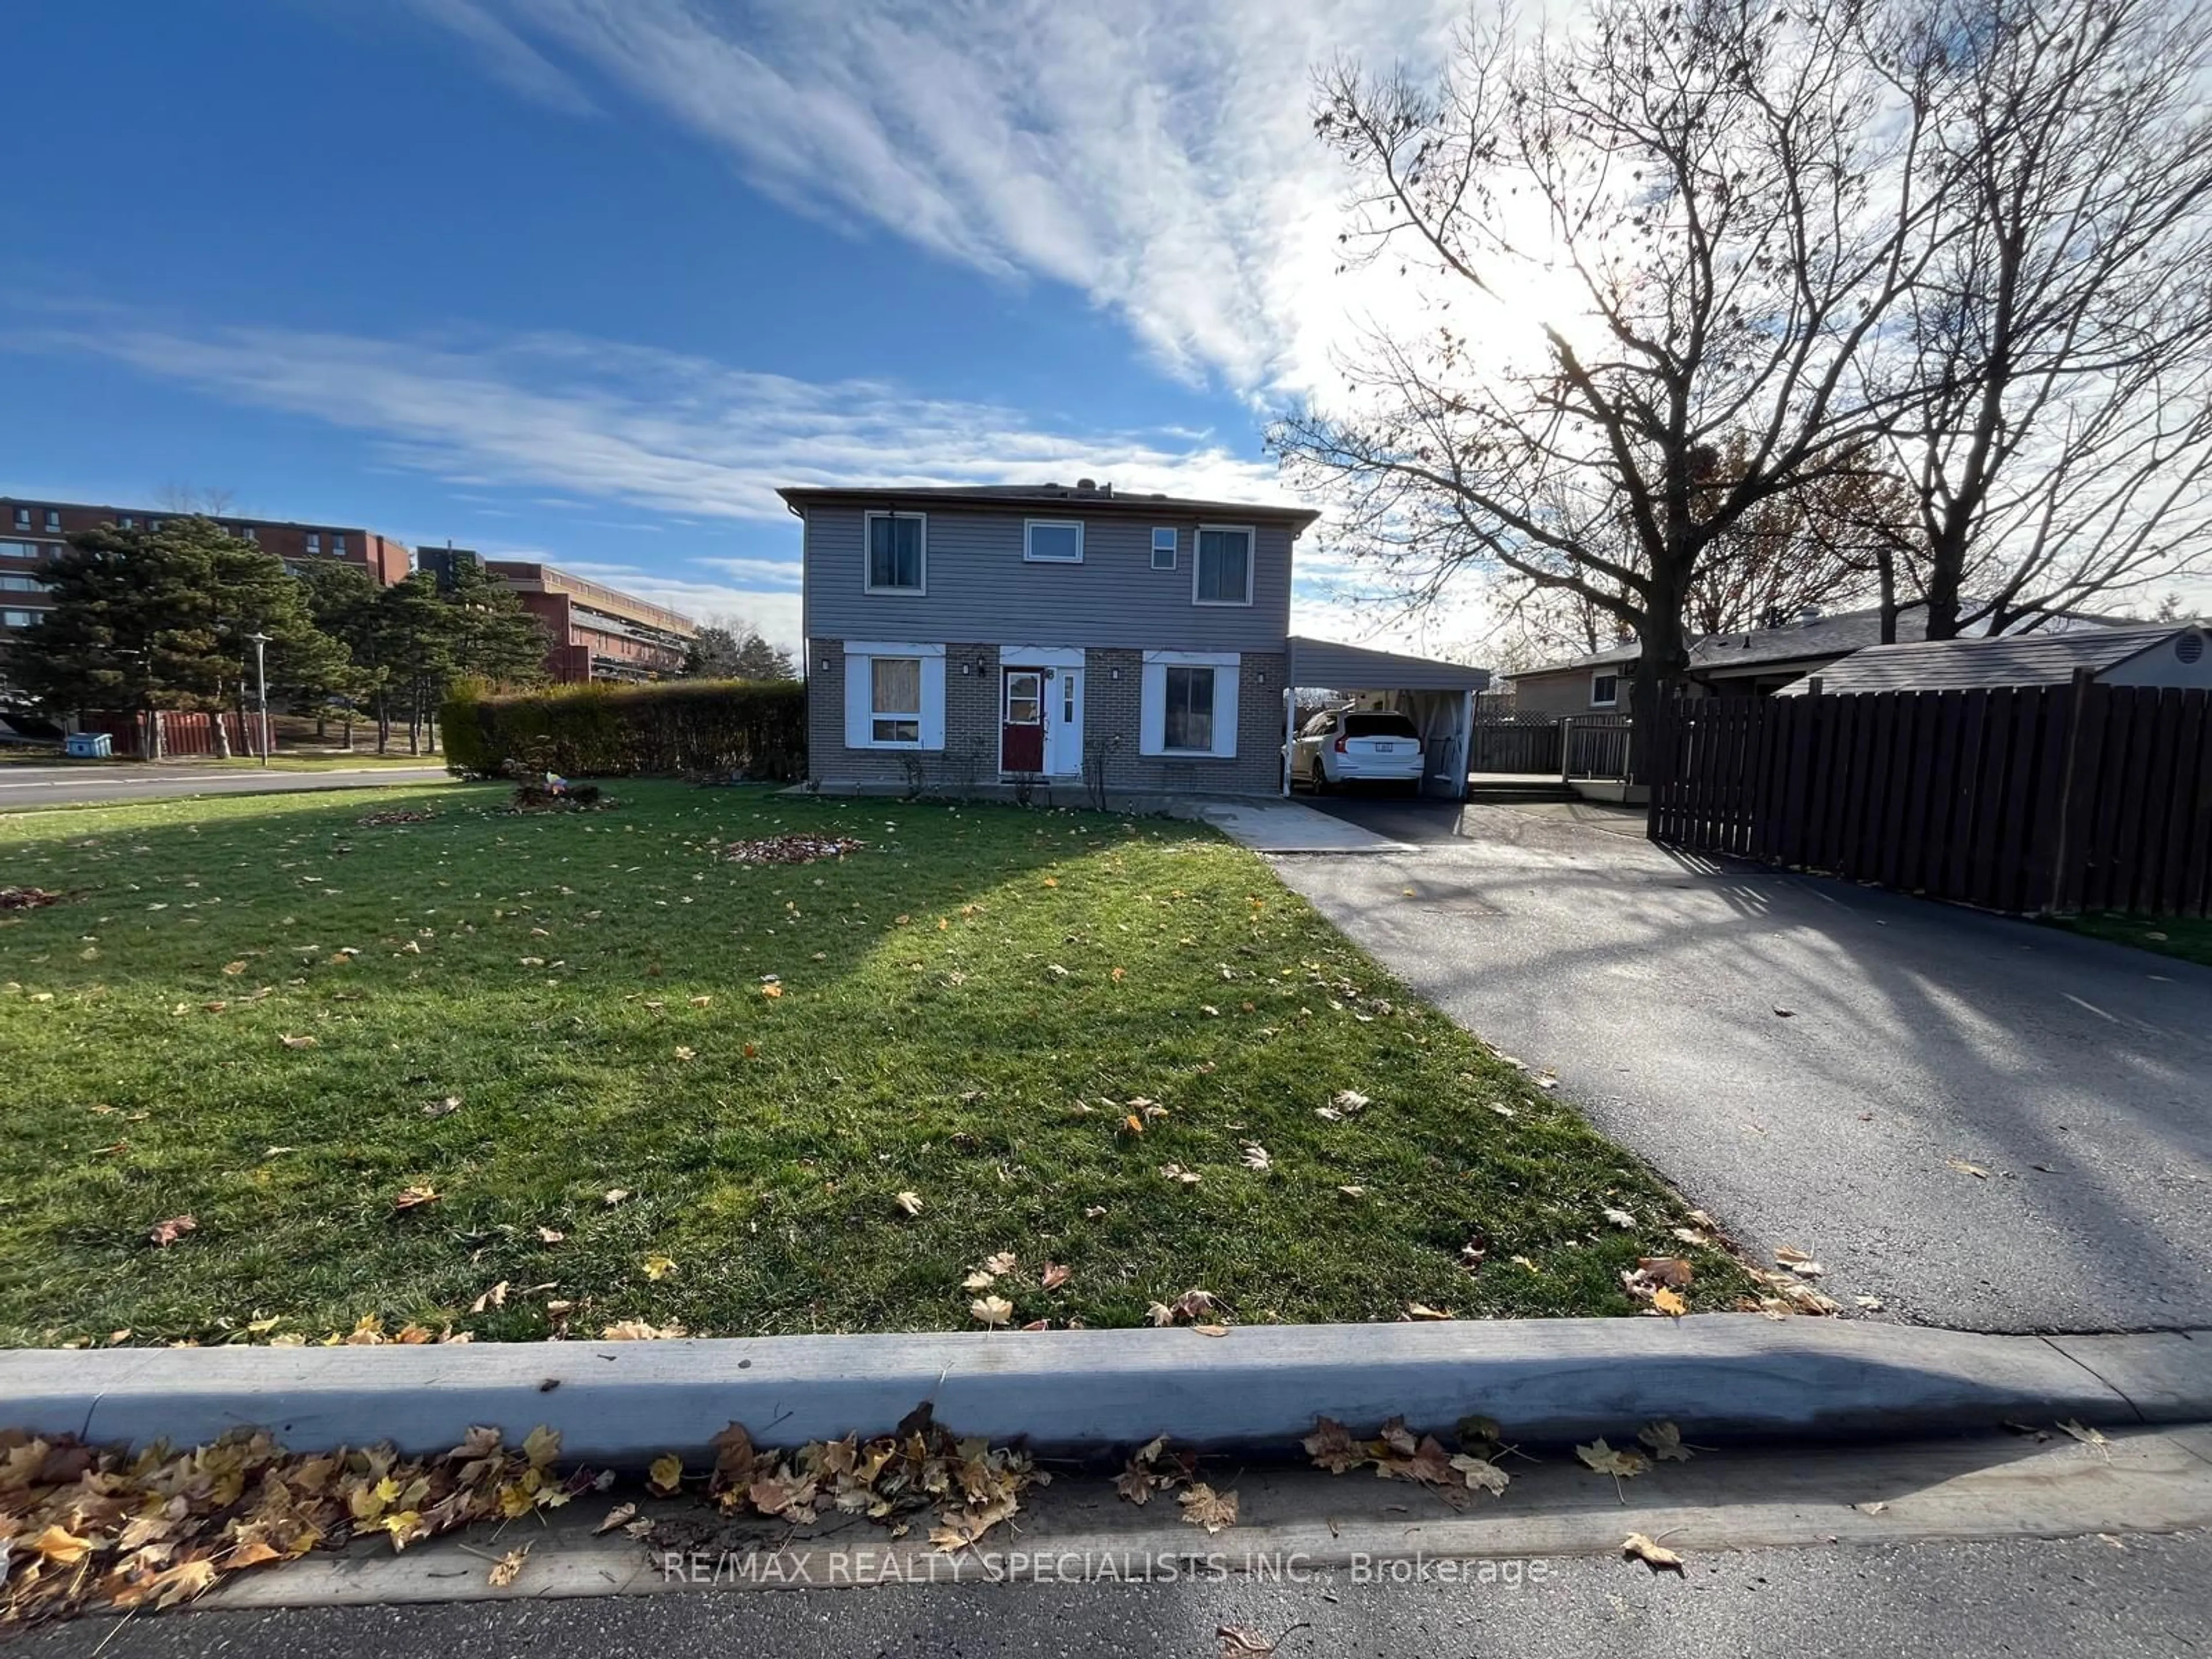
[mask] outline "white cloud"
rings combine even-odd
[[[16,337],[16,344],[100,355],[241,403],[297,414],[375,435],[390,459],[462,485],[560,489],[548,504],[571,510],[582,500],[617,501],[696,518],[785,522],[776,486],[836,483],[950,484],[1093,476],[1129,489],[1230,498],[1282,497],[1273,465],[1238,455],[1206,434],[1042,429],[1011,407],[926,397],[885,380],[813,382],[730,368],[703,358],[568,335],[422,343],[267,328],[189,331],[141,326],[117,318],[97,328],[52,329]]]
[[[945,0],[924,7],[889,0],[417,0],[459,15],[443,21],[483,51],[495,72],[514,80],[518,52],[544,42],[728,152],[748,180],[783,204],[836,224],[866,223],[996,276],[1056,279],[1121,313],[1155,358],[1184,376],[1216,375],[1247,394],[1313,389],[1327,379],[1330,351],[1358,314],[1394,302],[1382,272],[1337,276],[1335,232],[1345,179],[1310,131],[1312,73],[1340,53],[1434,64],[1464,0]]]

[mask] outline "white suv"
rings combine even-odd
[[[1292,779],[1307,781],[1317,793],[1354,782],[1392,782],[1419,787],[1424,770],[1424,744],[1417,728],[1407,716],[1392,713],[1340,710],[1315,715],[1302,729],[1294,744],[1291,760]]]

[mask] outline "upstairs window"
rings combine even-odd
[[[46,530],[51,532],[58,532],[61,529],[61,517],[58,510],[49,508],[45,511],[44,522]]]
[[[32,510],[27,507],[18,506],[14,510],[14,525],[16,529],[30,529],[32,523]]]
[[[1026,520],[1024,536],[1024,559],[1029,562],[1081,562],[1084,556],[1083,526],[1078,521]]]
[[[867,561],[866,592],[890,593],[921,593],[926,591],[926,520],[921,514],[868,513],[865,518]]]
[[[1617,706],[1619,682],[1617,674],[1611,672],[1601,672],[1593,674],[1590,701],[1592,708],[1609,708]]]
[[[1171,527],[1155,527],[1152,532],[1151,568],[1156,571],[1172,571],[1176,568],[1178,551],[1178,532]]]
[[[1248,605],[1252,603],[1253,532],[1248,527],[1202,527],[1198,532],[1194,561],[1194,601],[1197,605]]]
[[[334,556],[343,557],[347,552],[347,538],[343,532],[333,532],[331,538],[331,550]]]
[[[313,555],[319,555],[321,551],[321,537],[319,532],[309,532],[305,536],[305,549],[307,553]]]

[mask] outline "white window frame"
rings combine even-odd
[[[1194,537],[1192,599],[1193,605],[1230,608],[1249,608],[1253,605],[1256,578],[1257,545],[1256,527],[1249,525],[1201,524]],[[1203,565],[1201,549],[1203,535],[1209,532],[1241,533],[1247,540],[1246,583],[1243,599],[1209,599],[1200,597],[1200,585]]]
[[[945,747],[945,646],[941,643],[844,641],[843,644],[845,690],[844,746],[848,749],[939,752]],[[916,659],[920,664],[919,738],[880,740],[874,737],[873,664],[877,659]]]
[[[45,512],[44,520],[45,527],[47,532],[58,533],[61,528],[61,517],[58,510],[48,509]]]
[[[33,528],[33,510],[27,507],[18,506],[14,510],[14,528],[27,531]]]
[[[1024,521],[1024,562],[1060,564],[1079,564],[1085,562],[1084,524],[1079,520],[1029,519]],[[1040,527],[1073,530],[1076,538],[1075,552],[1072,559],[1034,552],[1033,532]]]
[[[1591,677],[1589,704],[1592,708],[1610,708],[1618,707],[1620,675],[1618,670],[1609,671],[1593,671]],[[1598,683],[1603,679],[1611,679],[1613,683],[1613,696],[1601,700],[1598,696]]]
[[[1152,553],[1150,568],[1153,570],[1171,572],[1176,569],[1179,562],[1180,532],[1173,526],[1153,526],[1152,532]],[[1164,550],[1168,557],[1165,563],[1161,563],[1161,556]],[[1166,544],[1163,547],[1163,537]]]
[[[890,509],[869,509],[863,513],[862,564],[863,592],[873,595],[907,597],[925,597],[927,590],[927,514]],[[872,522],[878,520],[895,520],[911,519],[919,523],[919,584],[914,586],[878,586],[872,581]]]
[[[343,532],[333,532],[331,538],[331,553],[333,556],[344,557],[347,552],[347,538]]]
[[[1241,657],[1239,653],[1163,650],[1143,653],[1140,676],[1139,754],[1165,759],[1236,758]],[[1172,666],[1210,667],[1215,674],[1212,746],[1207,750],[1170,750],[1165,744],[1166,670]]]
[[[305,533],[305,550],[307,555],[320,556],[322,550],[322,539],[319,532],[309,532]]]

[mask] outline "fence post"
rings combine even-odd
[[[1559,722],[1561,754],[1560,758],[1560,781],[1564,784],[1570,782],[1571,778],[1571,746],[1574,721],[1572,716],[1562,716]]]
[[[2057,803],[2057,814],[2049,891],[2040,914],[2053,915],[2062,909],[2069,860],[2077,854],[2073,843],[2075,804],[2079,793],[2077,776],[2085,709],[2095,671],[2087,667],[2075,667],[2070,678],[2064,756]]]

